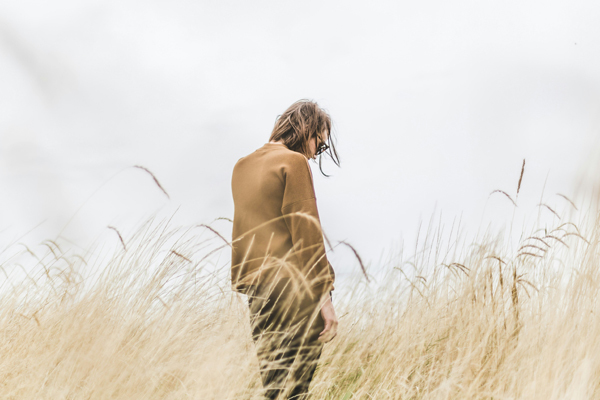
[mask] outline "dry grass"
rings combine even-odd
[[[335,287],[334,302],[341,323],[337,338],[327,345],[311,387],[315,399],[585,399],[600,398],[600,272],[600,221],[594,212],[583,224],[564,223],[553,230],[531,235],[520,233],[523,238],[514,252],[500,238],[482,238],[463,246],[456,238],[444,243],[432,228],[409,260],[398,256],[386,268],[381,285],[369,284],[360,273]],[[115,241],[114,250],[97,250],[105,256],[94,261],[66,253],[54,242],[46,242],[37,253],[25,248],[22,257],[31,257],[35,265],[21,268],[15,260],[1,265],[6,275],[0,299],[0,398],[13,399],[258,399],[260,386],[258,367],[250,335],[246,298],[229,290],[227,257],[229,248],[217,231],[201,226],[171,230],[167,222],[142,227],[133,237],[122,236],[123,245]],[[224,261],[211,262],[222,251]]]

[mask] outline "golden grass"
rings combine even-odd
[[[486,237],[464,246],[454,239],[443,245],[439,235],[430,231],[411,258],[396,257],[386,267],[379,284],[368,284],[360,272],[335,287],[334,302],[340,321],[338,337],[326,346],[311,388],[315,399],[600,399],[600,218],[592,213],[587,223],[564,223],[552,231],[523,236],[515,252],[499,238]],[[204,226],[174,229],[166,222],[146,225],[131,237],[122,237],[112,250],[97,250],[98,260],[65,253],[55,242],[47,242],[37,253],[27,248],[22,255],[35,261],[35,265],[21,268],[16,261],[1,265],[6,275],[0,298],[0,399],[259,399],[260,382],[254,346],[251,340],[245,297],[231,292],[228,277],[228,247],[215,229]]]

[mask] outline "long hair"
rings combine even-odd
[[[302,99],[294,103],[282,114],[278,116],[272,132],[269,141],[282,141],[285,146],[292,150],[300,153],[309,158],[310,154],[309,147],[309,142],[313,137],[317,137],[317,145],[323,142],[323,132],[327,131],[328,137],[326,142],[330,148],[322,154],[328,154],[336,165],[340,165],[339,157],[336,150],[332,133],[332,124],[331,119],[328,113],[319,107],[317,103],[306,99]],[[322,171],[322,155],[319,155],[319,169],[325,177],[329,176]]]

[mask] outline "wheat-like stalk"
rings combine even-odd
[[[520,191],[522,180],[524,175],[526,159],[523,159],[522,167],[519,179],[516,193],[516,194],[517,199]]]
[[[143,170],[151,176],[155,183],[162,192],[170,199],[170,197],[169,195],[164,188],[160,183],[154,174],[147,168],[143,166],[139,165],[135,165],[132,167],[137,168]]]
[[[509,194],[501,190],[495,190],[490,193],[490,196],[495,193],[500,193],[506,196],[512,203],[516,208],[517,206],[517,204],[516,203]]]
[[[513,247],[502,236],[478,237],[476,243],[457,241],[443,247],[440,234],[430,229],[411,256],[400,255],[369,276],[356,248],[340,241],[353,251],[363,273],[346,274],[348,266],[339,265],[333,300],[340,324],[337,338],[325,345],[310,389],[314,399],[462,399],[501,398],[527,399],[600,398],[600,321],[593,316],[600,314],[597,295],[600,284],[600,227],[593,213],[579,222],[563,221],[558,225],[518,232],[519,246]],[[260,399],[263,391],[252,337],[246,296],[230,291],[230,241],[209,225],[200,225],[213,234],[200,236],[196,227],[175,227],[154,220],[123,240],[116,228],[121,244],[114,252],[82,257],[59,241],[46,241],[39,246],[15,245],[16,256],[1,265],[3,281],[0,296],[0,397],[10,399],[205,399],[209,400]],[[276,267],[299,276],[289,290],[301,290],[311,284],[282,259]]]

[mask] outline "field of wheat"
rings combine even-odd
[[[515,232],[512,227],[501,232],[480,234],[467,243],[457,231],[442,234],[442,227],[432,224],[423,232],[415,249],[392,256],[375,277],[368,268],[335,285],[334,302],[340,323],[338,336],[326,346],[310,389],[314,399],[587,399],[600,398],[600,218],[594,206],[578,211],[570,221],[556,217],[554,226]],[[226,261],[229,249],[229,241],[210,226],[172,227],[168,220],[148,222],[131,235],[123,235],[112,226],[116,246],[100,244],[90,252],[80,254],[49,240],[32,249],[16,243],[4,250],[5,260],[1,265],[0,330],[0,398],[14,399],[260,399],[261,382],[248,319],[246,297],[231,291]],[[565,197],[565,204],[575,210],[575,204]]]

